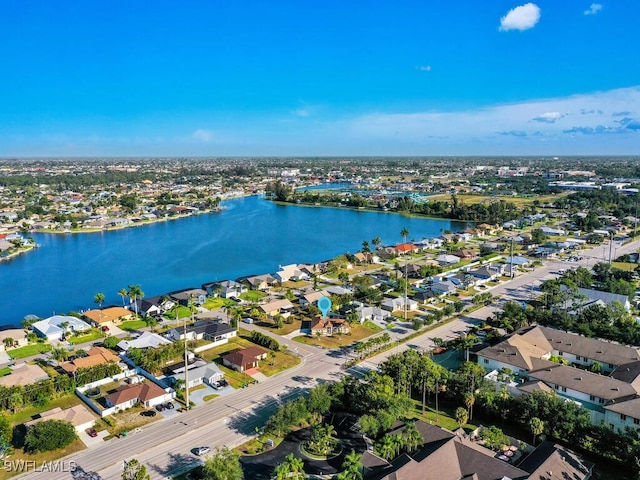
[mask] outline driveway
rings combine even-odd
[[[253,480],[271,480],[275,467],[284,461],[286,456],[290,453],[304,461],[304,471],[310,475],[334,475],[341,471],[345,456],[353,450],[360,454],[366,450],[366,444],[361,433],[350,429],[358,418],[347,414],[329,415],[326,419],[327,423],[331,423],[336,428],[336,436],[340,441],[342,449],[340,454],[330,459],[324,460],[317,460],[306,456],[301,450],[300,445],[311,436],[311,428],[305,428],[291,433],[276,447],[262,454],[250,456],[244,456],[240,458],[244,473],[244,477]]]
[[[89,436],[85,431],[80,432],[78,436],[85,445],[89,448],[95,448],[100,445],[104,445],[105,437],[109,435],[109,433],[106,429],[98,432],[98,437],[93,437]]]

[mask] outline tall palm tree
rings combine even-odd
[[[362,473],[363,465],[361,462],[361,455],[352,450],[349,454],[345,455],[344,461],[342,465],[343,470],[338,476],[338,480],[362,480],[363,476]]]
[[[128,295],[128,291],[126,288],[122,288],[118,291],[118,295],[120,295],[122,299],[123,308],[125,305],[125,299]]]
[[[105,296],[103,292],[99,292],[94,295],[94,303],[98,304],[100,318],[100,320],[102,316],[102,312],[101,307],[105,300]]]
[[[407,278],[407,265],[408,261],[405,259],[405,287],[403,306],[404,304],[404,317],[405,323],[407,320],[407,285],[408,287]],[[400,233],[403,238],[403,243],[406,243],[408,235],[409,235],[409,231],[406,227],[402,229]]]
[[[372,243],[377,251],[378,248],[381,244],[381,238],[377,236],[374,238],[373,238],[371,243]]]
[[[410,453],[412,452],[420,445],[424,442],[424,438],[417,428],[414,422],[407,424],[404,430],[405,444],[408,449]]]
[[[535,445],[536,437],[544,432],[545,425],[544,421],[537,417],[532,417],[529,422],[529,427],[533,435],[533,440],[532,444]]]
[[[475,396],[473,392],[466,392],[464,396],[464,402],[466,407],[468,411],[469,420],[472,420],[473,410],[473,406],[475,403]]]
[[[144,293],[141,289],[141,286],[138,284],[134,285],[129,285],[128,288],[127,294],[131,300],[134,304],[134,309],[137,318],[138,316],[138,310],[137,299],[140,299],[144,297]]]

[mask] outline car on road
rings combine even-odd
[[[98,436],[98,433],[95,428],[91,427],[87,429],[86,432],[89,436],[94,438]]]
[[[143,416],[150,417],[155,417],[157,414],[157,412],[153,410],[146,410],[139,413]]]
[[[211,451],[210,447],[206,446],[202,446],[194,449],[194,454],[198,456],[202,456],[205,455]]]

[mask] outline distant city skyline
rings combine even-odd
[[[95,2],[34,0],[28,2],[2,1],[0,54],[3,67],[0,77],[0,156],[176,156],[495,155],[640,155],[640,39],[637,34],[640,2],[629,0],[599,2],[576,0],[427,2],[423,1],[215,2],[156,0]]]

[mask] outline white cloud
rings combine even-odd
[[[602,10],[602,5],[597,3],[592,3],[589,9],[585,11],[584,10],[584,15],[594,15],[598,13]]]
[[[640,86],[628,88],[535,101],[492,106],[462,111],[437,111],[406,113],[371,113],[332,125],[345,137],[359,141],[374,141],[380,144],[409,148],[413,147],[418,151],[459,151],[460,146],[472,146],[467,153],[485,153],[491,149],[512,147],[510,151],[522,151],[532,154],[550,146],[560,146],[574,152],[587,151],[594,146],[579,143],[575,134],[588,132],[601,133],[602,144],[597,146],[604,152],[612,151],[610,142],[604,141],[609,135],[616,134],[616,148],[634,150],[640,149]],[[622,110],[628,113],[629,122],[621,125],[619,114]]]
[[[531,119],[534,120],[532,121],[547,123],[554,123],[559,119],[563,118],[566,115],[559,113],[561,112],[548,112],[541,114]]]
[[[198,140],[204,142],[209,142],[213,140],[214,136],[213,132],[203,129],[197,129],[191,136],[193,139]]]
[[[416,67],[417,69],[417,70],[421,71],[430,72],[432,68],[430,65],[425,65],[427,66],[420,66]]]
[[[514,8],[501,18],[501,20],[499,31],[519,30],[521,31],[529,29],[536,25],[540,18],[540,9],[535,3],[528,3]]]

